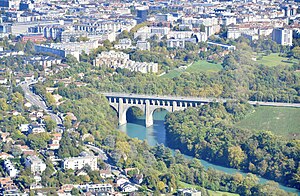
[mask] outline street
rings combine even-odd
[[[43,110],[58,124],[62,124],[62,119],[57,115],[53,113],[53,111],[48,109],[45,102],[42,99],[39,95],[37,95],[30,91],[29,86],[28,84],[23,82],[24,83],[19,84],[23,90],[25,94],[25,98],[33,105],[37,106]]]

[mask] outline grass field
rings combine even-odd
[[[186,71],[192,73],[197,73],[202,72],[211,73],[220,71],[222,69],[222,65],[220,64],[218,64],[210,63],[204,60],[200,60],[196,62],[195,62],[186,69],[187,70],[181,69],[176,69],[172,70],[169,72],[161,76],[163,78],[173,78],[179,76],[181,73]]]
[[[244,128],[250,130],[269,130],[277,135],[281,135],[289,138],[293,138],[300,139],[300,109],[298,108],[277,107],[259,106],[261,107],[255,108],[255,112],[247,115],[242,121],[238,122],[235,126],[240,128]]]
[[[230,193],[228,192],[214,191],[206,189],[208,192],[210,196],[238,196],[238,194]],[[180,189],[181,188],[191,188],[195,189],[200,190],[201,187],[200,187],[196,185],[187,184],[187,183],[181,181],[178,184]]]
[[[263,56],[262,59],[256,61],[257,63],[266,65],[267,66],[272,66],[285,65],[290,66],[293,64],[289,62],[285,62],[288,61],[288,58],[282,57],[280,57],[278,53],[273,53],[267,56]]]
[[[173,78],[178,76],[184,71],[176,69],[175,69],[173,70],[172,70],[165,74],[160,77],[164,78]]]
[[[190,66],[186,69],[186,71],[195,73],[196,72],[217,72],[221,70],[222,69],[222,65],[220,64],[216,64],[208,62],[204,60],[200,60],[196,62],[195,62]]]

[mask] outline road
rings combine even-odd
[[[85,144],[85,146],[93,150],[98,153],[99,153],[99,156],[102,160],[107,161],[108,159],[108,158],[105,152],[101,149],[95,146],[87,144]]]
[[[234,100],[234,99],[214,98],[191,97],[176,96],[168,95],[155,95],[135,94],[121,93],[113,92],[109,93],[105,92],[100,93],[107,97],[124,98],[135,99],[133,98],[144,99],[162,100],[169,101],[188,101],[205,103],[214,102],[225,102],[230,100]],[[248,101],[249,104],[254,105],[258,104],[262,106],[266,106],[283,107],[291,107],[300,108],[300,103],[294,103],[274,102],[270,102],[252,101]]]
[[[37,106],[43,110],[58,124],[62,124],[62,120],[58,115],[54,114],[52,110],[49,110],[45,103],[40,96],[33,93],[29,88],[29,87],[28,83],[22,83],[20,84],[19,84],[23,90],[25,94],[25,98],[33,105]]]

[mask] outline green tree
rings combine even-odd
[[[51,138],[49,133],[39,133],[35,134],[29,134],[28,137],[28,142],[30,147],[36,150],[39,149],[43,149],[47,148],[47,145]]]
[[[7,111],[9,107],[8,104],[7,104],[5,99],[4,98],[0,98],[0,110],[5,111]]]
[[[228,148],[228,158],[231,166],[236,168],[240,168],[241,163],[242,164],[246,157],[245,153],[243,151],[240,146],[235,146]]]
[[[56,128],[57,124],[55,120],[53,120],[50,116],[47,116],[43,119],[45,120],[46,128],[48,131],[52,131]]]

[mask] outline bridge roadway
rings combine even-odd
[[[208,103],[212,102],[225,102],[230,100],[234,100],[235,99],[213,98],[192,97],[177,96],[167,95],[156,95],[136,94],[123,93],[111,92],[107,93],[107,92],[100,93],[107,97],[127,98],[132,99],[137,99],[135,98],[142,99],[158,100],[173,101],[177,101],[198,102]],[[291,107],[300,108],[300,103],[294,103],[276,102],[272,102],[252,101],[248,101],[249,104],[254,105],[258,104],[262,106],[286,107]]]
[[[159,95],[132,94],[111,92],[112,93],[102,92],[103,95],[107,97],[111,106],[118,112],[119,120],[119,125],[127,124],[126,115],[127,110],[131,107],[137,107],[141,109],[145,113],[146,119],[146,126],[148,127],[153,125],[153,113],[156,109],[161,108],[165,109],[170,112],[178,111],[183,110],[188,107],[195,107],[212,102],[224,102],[235,99],[213,98],[189,97],[178,96],[166,95],[167,96]],[[272,102],[248,101],[249,104],[253,105],[257,104],[263,106],[286,107],[291,107],[300,108],[300,103],[292,103]]]

